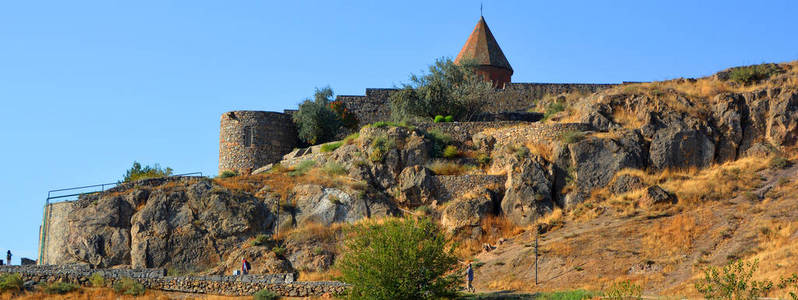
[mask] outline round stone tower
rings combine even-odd
[[[228,170],[236,171],[240,174],[247,174],[262,166],[279,161],[283,155],[291,151],[298,143],[297,131],[293,122],[291,115],[277,112],[253,111],[233,111],[222,114],[221,119],[219,160],[219,173]]]

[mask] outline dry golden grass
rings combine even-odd
[[[626,128],[641,128],[644,124],[644,120],[640,119],[637,114],[629,109],[625,108],[617,108],[613,111],[613,115],[612,117],[614,121],[620,124]]]
[[[334,280],[342,275],[339,270],[331,269],[325,272],[310,272],[300,271],[296,280],[299,281],[329,281]]]
[[[696,215],[690,214],[681,214],[668,218],[652,227],[651,229],[643,239],[643,250],[648,257],[668,257],[688,253],[691,249],[696,238],[707,231],[709,224],[699,219]]]
[[[553,152],[551,144],[539,143],[526,143],[525,145],[529,150],[532,155],[538,156],[548,161],[553,161]]]
[[[425,166],[437,175],[460,175],[469,174],[477,171],[476,166],[464,164],[452,161],[440,160],[435,160]]]
[[[495,245],[499,239],[512,237],[525,232],[526,229],[518,226],[508,219],[502,216],[488,216],[482,219],[480,226],[482,230],[482,235],[477,239],[470,238],[471,232],[464,232],[452,237],[453,241],[459,245],[455,251],[455,255],[461,258],[468,258],[477,253],[481,252],[484,244],[488,244]]]

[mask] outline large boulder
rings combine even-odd
[[[295,215],[297,226],[301,226],[310,222],[316,223],[327,226],[333,223],[342,223],[346,222],[351,223],[368,216],[367,209],[364,201],[343,190],[335,188],[328,188],[314,184],[299,184],[294,189]]]
[[[557,190],[562,192],[565,188],[567,193],[561,193],[558,200],[563,207],[570,207],[587,199],[593,189],[608,185],[617,172],[627,168],[640,169],[645,167],[647,161],[645,154],[644,142],[641,136],[635,131],[627,131],[623,132],[616,132],[614,137],[608,138],[600,138],[592,137],[565,146],[559,151],[556,159],[557,169]],[[571,185],[569,190],[565,185]]]
[[[524,226],[534,223],[536,219],[552,211],[554,204],[552,200],[552,175],[545,163],[539,160],[527,160],[510,168],[507,173],[507,180],[505,186],[505,194],[501,202],[501,209],[504,215],[516,224]]]
[[[676,197],[659,186],[658,185],[654,185],[648,187],[645,192],[642,201],[643,206],[648,207],[661,204],[673,204],[677,201]]]
[[[396,193],[398,202],[408,206],[418,206],[429,202],[432,196],[432,191],[433,187],[431,179],[433,175],[430,170],[422,166],[415,165],[404,168],[400,174],[398,179],[398,183],[396,187]]]
[[[486,215],[495,213],[494,192],[485,188],[481,188],[470,192],[454,200],[450,203],[447,203],[441,214],[441,224],[450,232],[456,232],[462,230],[467,230],[480,225],[482,220]]]
[[[795,145],[798,140],[798,92],[783,93],[779,96],[778,100],[771,104],[770,115],[767,124],[767,136],[768,140],[771,144],[788,146]]]
[[[257,233],[270,231],[274,222],[274,217],[265,203],[250,195],[242,194],[233,195],[230,191],[212,188],[210,181],[203,180],[184,189],[160,189],[154,190],[144,206],[131,218],[131,241],[130,245],[131,263],[133,267],[192,266],[200,268],[217,264],[222,261],[226,254],[238,248],[249,237]]]
[[[610,186],[610,191],[614,194],[622,194],[645,187],[643,181],[640,177],[634,175],[626,174],[621,175],[617,176]]]
[[[734,160],[738,157],[738,150],[741,144],[743,137],[743,122],[747,114],[747,107],[745,104],[745,100],[740,94],[720,94],[714,98],[715,105],[713,108],[713,114],[715,121],[715,127],[719,132],[719,136],[717,144],[716,162],[722,162]]]
[[[713,161],[715,153],[715,145],[711,139],[701,132],[695,129],[684,129],[676,127],[669,127],[664,129],[657,131],[651,144],[649,152],[652,165],[656,169],[697,167],[701,168],[709,166]]]
[[[117,265],[129,265],[131,261],[129,245],[131,241],[130,230],[130,218],[135,212],[135,206],[129,201],[135,197],[114,196],[97,199],[84,207],[79,206],[69,214],[68,221],[69,231],[66,250],[71,260],[86,263],[98,267],[107,267]]]

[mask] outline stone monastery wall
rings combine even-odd
[[[249,173],[258,168],[278,161],[300,144],[291,115],[294,111],[286,110],[285,113],[257,111],[233,111],[222,114],[221,121],[219,161],[219,171],[232,170],[241,173]],[[487,100],[484,108],[485,114],[478,116],[481,124],[473,125],[466,125],[462,123],[455,128],[443,128],[458,135],[471,134],[479,128],[491,127],[490,123],[497,123],[515,121],[535,121],[541,117],[525,112],[534,106],[535,100],[540,99],[547,95],[555,95],[572,92],[592,93],[615,86],[615,84],[568,84],[546,83],[509,83],[494,96]],[[368,88],[364,95],[339,95],[335,99],[343,102],[348,110],[357,117],[361,126],[379,121],[391,120],[390,95],[399,90],[390,88]]]
[[[213,275],[205,276],[166,276],[166,269],[91,269],[87,266],[75,265],[51,265],[49,266],[0,266],[0,274],[20,274],[24,282],[30,280],[40,283],[47,283],[61,281],[73,283],[86,286],[90,285],[89,278],[92,274],[96,273],[104,277],[106,285],[111,286],[115,282],[123,278],[130,278],[141,284],[148,289],[177,292],[209,294],[236,296],[247,296],[263,289],[267,289],[280,296],[299,297],[320,296],[326,294],[340,294],[347,289],[348,285],[338,282],[296,282],[292,273],[234,276]]]

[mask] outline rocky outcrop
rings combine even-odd
[[[401,172],[398,179],[398,183],[396,187],[397,198],[398,202],[407,206],[415,207],[430,202],[433,194],[433,186],[431,178],[433,175],[431,171],[423,166],[416,165],[407,167]]]
[[[633,175],[624,174],[617,176],[608,189],[614,194],[622,194],[645,187],[641,178]]]
[[[709,166],[713,161],[715,154],[715,144],[711,139],[699,131],[692,129],[681,129],[677,127],[669,127],[656,132],[650,147],[650,159],[653,167],[658,169],[675,168],[683,168],[696,167],[701,168]]]
[[[343,190],[336,188],[326,188],[322,186],[313,184],[303,184],[295,186],[294,190],[293,199],[295,199],[296,207],[294,214],[297,226],[301,226],[308,223],[316,223],[327,226],[333,223],[350,223],[368,216],[366,204],[363,200],[351,195]]]
[[[459,198],[454,200],[446,205],[441,214],[441,225],[450,232],[468,231],[479,226],[483,218],[490,214],[495,214],[495,193],[489,189],[483,188],[477,190],[471,191]]]
[[[556,184],[557,191],[564,191],[568,192],[559,195],[558,200],[562,207],[569,207],[575,204],[580,203],[589,197],[591,190],[608,185],[618,171],[628,168],[644,168],[647,161],[643,138],[636,132],[632,131],[616,132],[616,137],[606,138],[598,138],[592,137],[570,144],[564,145],[558,152],[556,160],[557,173]]]
[[[231,252],[240,247],[245,240],[258,233],[271,231],[274,217],[264,202],[248,194],[235,194],[214,184],[209,179],[186,179],[171,187],[154,183],[150,186],[142,186],[126,194],[83,199],[69,215],[67,244],[69,249],[68,260],[77,263],[84,263],[99,267],[126,265],[138,267],[194,266],[199,269],[211,267],[218,263]]]
[[[501,210],[504,215],[518,225],[528,225],[533,223],[538,218],[553,210],[554,206],[554,202],[552,198],[553,176],[551,169],[547,164],[539,160],[527,160],[513,167],[508,172],[505,194],[501,202]]]

